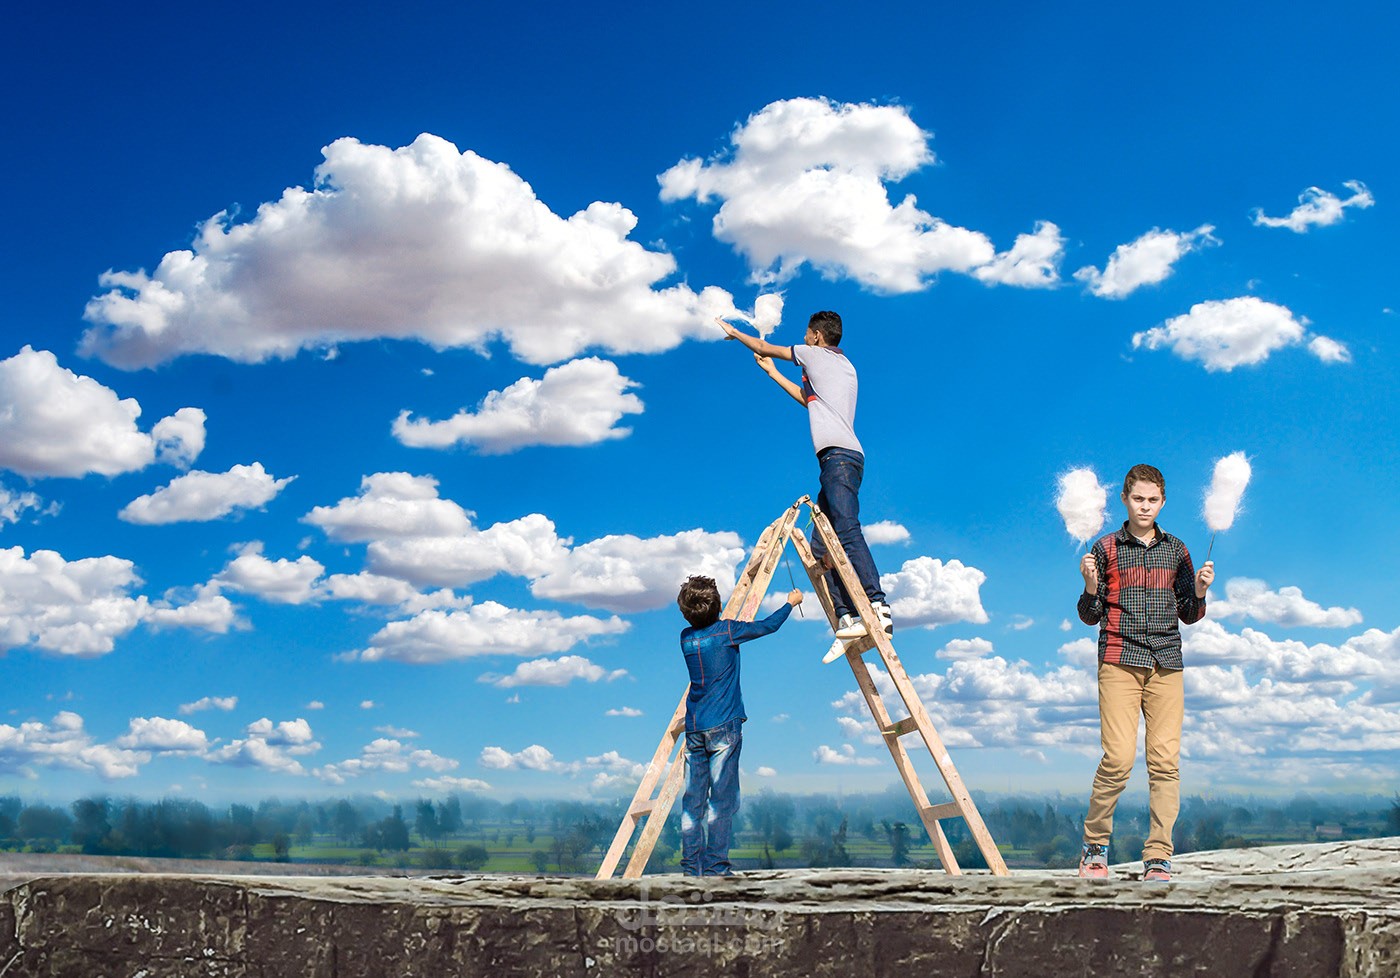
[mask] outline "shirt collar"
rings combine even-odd
[[[1129,528],[1129,521],[1125,520],[1116,534],[1117,540],[1121,543],[1126,543],[1130,541],[1139,542],[1137,537],[1133,535]],[[1158,524],[1154,520],[1153,529],[1153,542],[1158,543],[1162,541],[1164,537],[1164,533]]]

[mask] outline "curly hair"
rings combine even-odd
[[[692,627],[706,627],[718,621],[721,613],[721,603],[716,583],[713,578],[702,576],[691,576],[683,584],[678,595],[677,602],[682,614]]]
[[[1165,499],[1165,482],[1162,473],[1156,467],[1146,464],[1137,464],[1132,467],[1125,476],[1122,494],[1127,497],[1135,483],[1143,481],[1155,484],[1161,492],[1162,498]]]

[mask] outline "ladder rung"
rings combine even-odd
[[[935,820],[957,817],[963,817],[962,807],[955,802],[949,802],[942,804],[930,806],[922,810],[924,815]]]
[[[635,805],[630,808],[627,814],[632,818],[636,819],[649,814],[654,810],[657,799],[653,798]]]
[[[901,720],[892,723],[883,730],[884,736],[900,737],[918,730],[918,722],[912,715]]]

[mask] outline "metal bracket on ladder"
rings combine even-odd
[[[752,621],[788,541],[792,541],[834,630],[836,617],[824,575],[825,570],[796,521],[801,507],[806,504],[812,513],[813,527],[869,634],[846,643],[845,655],[944,868],[950,874],[962,873],[939,821],[961,816],[993,874],[1008,875],[1006,865],[889,639],[885,634],[827,517],[804,495],[763,531],[721,617]],[[622,877],[637,878],[642,874],[684,778],[684,724],[687,687],[596,875],[600,879],[611,878],[639,824],[644,823]],[[901,738],[917,732],[928,749],[953,800],[934,806],[929,800]],[[886,672],[909,714],[902,719],[892,720],[863,656],[873,649],[878,650]]]

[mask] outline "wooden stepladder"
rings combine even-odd
[[[825,514],[804,495],[764,530],[722,614],[726,619],[753,620],[789,540],[793,543],[833,629],[837,620],[824,575],[825,570],[796,521],[802,505],[810,507],[813,527],[869,634],[846,643],[845,656],[946,872],[957,875],[962,873],[939,822],[947,818],[962,817],[993,875],[1009,875],[1005,863],[888,637],[882,629],[846,553]],[[684,692],[596,876],[600,879],[611,878],[639,825],[641,830],[623,874],[623,878],[640,878],[684,779],[684,725],[686,697]],[[951,800],[943,804],[931,804],[901,738],[916,733],[920,735],[943,779]],[[892,719],[863,655],[877,649],[890,682],[902,699],[907,715],[898,720]]]

